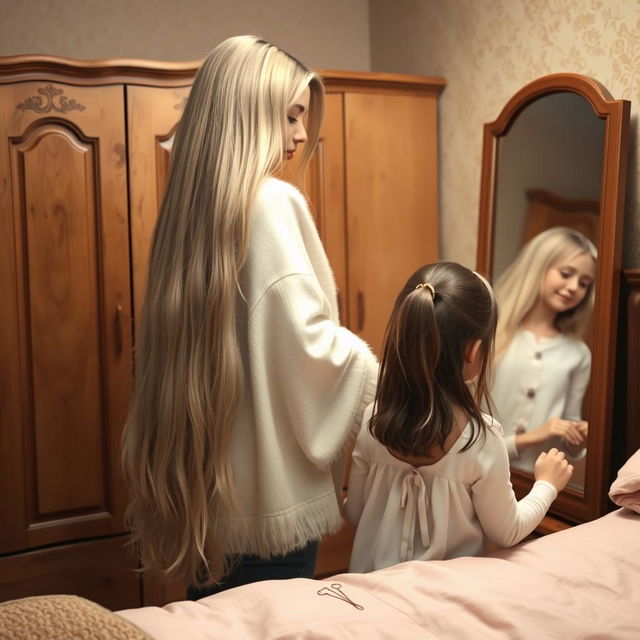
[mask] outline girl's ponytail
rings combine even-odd
[[[461,407],[475,428],[467,447],[474,441],[478,431],[485,429],[479,405],[481,396],[486,393],[486,364],[490,358],[496,321],[496,312],[492,294],[486,282],[471,271],[455,263],[438,263],[423,267],[410,277],[397,299],[386,332],[373,414],[369,426],[372,435],[387,447],[403,455],[424,455],[435,445],[442,448],[454,424],[453,406]],[[480,339],[482,365],[475,394],[470,390],[463,377],[465,347],[468,343]]]

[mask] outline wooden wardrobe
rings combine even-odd
[[[173,134],[199,64],[128,61],[85,62],[42,56],[0,57],[0,326],[0,600],[51,593],[76,593],[114,609],[162,603],[176,594],[159,591],[155,583],[141,579],[123,521],[126,492],[120,468],[120,437],[132,388],[135,321],[143,296],[150,238],[166,180]],[[438,259],[437,102],[444,80],[387,74],[326,71],[327,111],[320,146],[304,184],[338,282],[342,321],[379,349],[393,300],[407,276],[421,264]],[[344,532],[322,544],[318,573],[332,573],[346,568],[350,541]]]

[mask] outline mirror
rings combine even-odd
[[[553,74],[539,79],[524,87],[506,104],[497,120],[484,126],[477,269],[490,275],[495,285],[522,253],[527,241],[529,256],[532,244],[557,233],[558,226],[575,230],[597,247],[597,261],[585,258],[575,272],[576,295],[588,294],[590,276],[595,290],[593,312],[582,311],[584,334],[580,341],[561,333],[560,337],[529,333],[529,315],[507,341],[510,346],[498,356],[496,393],[500,397],[522,397],[510,407],[502,399],[504,418],[496,400],[496,414],[506,434],[531,433],[549,410],[553,415],[546,417],[570,418],[571,429],[584,430],[583,418],[590,425],[584,443],[573,447],[575,469],[571,482],[552,505],[551,512],[569,521],[583,522],[605,513],[609,476],[608,466],[612,416],[615,331],[617,317],[623,204],[630,102],[613,99],[603,86],[590,78],[575,74]],[[512,460],[512,480],[518,496],[524,495],[533,484],[532,465],[534,447]],[[517,279],[533,268],[511,267],[511,290],[524,291]],[[567,372],[560,382],[549,372],[552,361],[561,361]],[[578,297],[565,301],[564,315],[578,314]],[[541,451],[562,442],[557,438],[538,445]],[[508,298],[506,284],[501,286],[501,300]],[[566,255],[566,251],[553,264],[559,268]],[[515,388],[505,393],[505,380]],[[585,250],[571,252],[571,260]],[[542,273],[535,282],[542,283]]]

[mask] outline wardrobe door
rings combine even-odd
[[[121,86],[83,87],[52,83],[28,82],[0,85],[0,177],[0,286],[4,301],[0,308],[0,514],[0,553],[123,531],[125,497],[120,468],[120,435],[130,395],[131,356],[129,247],[123,90]]]
[[[138,319],[142,307],[148,267],[148,257],[153,230],[167,181],[171,149],[175,130],[184,108],[191,86],[169,88],[141,86],[127,86],[127,98],[130,207],[132,240],[131,244],[133,273],[134,317]]]
[[[408,277],[420,266],[439,259],[438,191],[437,184],[437,96],[396,93],[351,92],[345,94],[345,133],[349,299],[348,303],[351,328],[362,336],[380,356],[385,329],[395,298]]]

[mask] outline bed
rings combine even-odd
[[[14,606],[34,607],[42,617],[42,599],[53,610],[56,598],[76,598],[71,606],[67,600],[66,635],[53,634],[54,622],[41,619],[38,625],[47,627],[47,637],[154,639],[294,639],[362,638],[441,639],[492,638],[633,639],[640,639],[640,450],[621,469],[609,495],[621,508],[593,521],[482,558],[461,558],[445,561],[409,562],[368,574],[342,574],[323,580],[300,579],[263,582],[240,587],[194,602],[177,602],[161,607],[146,607],[113,613],[103,609],[105,635],[81,634],[75,607],[89,608],[93,620],[85,625],[90,631],[96,629],[99,605],[73,596],[50,596],[0,604],[0,637],[31,638],[30,634],[2,636],[2,628],[16,621],[5,615]],[[69,635],[69,615],[75,632]]]
[[[220,638],[315,638],[397,638],[408,639],[573,638],[640,638],[640,450],[621,469],[610,495],[616,503],[625,506],[601,518],[488,556],[431,562],[409,562],[368,574],[343,574],[321,581],[302,579],[254,583],[193,602],[174,603],[161,608],[149,607],[118,612],[120,616],[131,622],[157,640]]]

